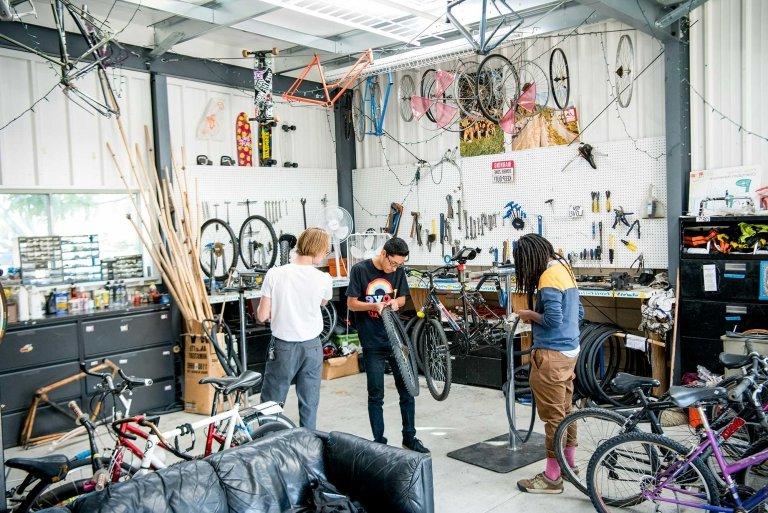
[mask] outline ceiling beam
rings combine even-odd
[[[681,4],[671,11],[656,20],[655,24],[658,28],[663,29],[667,27],[684,16],[688,15],[694,9],[704,4],[708,0],[689,0],[689,1]]]
[[[226,26],[265,37],[333,53],[343,53],[344,49],[343,44],[309,34],[293,30],[280,26],[252,19],[243,19],[245,12],[241,10],[228,13],[219,9],[201,6],[178,0],[123,0],[125,2],[165,12],[176,16],[180,16],[198,23],[197,28],[187,27],[194,31],[204,30],[202,23],[216,26]],[[168,38],[179,37],[176,33],[183,32],[177,29],[170,29],[167,33],[160,32],[159,46],[167,46]],[[246,4],[253,4],[253,0],[236,0],[230,4],[236,4],[244,9],[253,10],[253,6],[247,9]],[[180,41],[186,36],[181,36]]]
[[[363,23],[358,23],[350,19],[346,19],[306,7],[296,5],[284,0],[259,0],[273,5],[289,10],[317,18],[334,23],[357,29],[369,33],[385,37],[392,41],[401,41],[415,46],[419,46],[418,41],[414,41],[413,37],[399,35],[367,25]]]
[[[438,16],[427,12],[419,10],[392,0],[376,0],[379,4],[399,10],[402,12],[410,14],[414,16],[420,17],[427,20],[431,22],[437,19],[442,17],[442,15]]]
[[[636,29],[646,33],[662,41],[667,41],[674,38],[670,33],[656,26],[655,21],[663,17],[668,12],[653,0],[576,0],[581,4],[593,8],[607,17],[626,24]]]

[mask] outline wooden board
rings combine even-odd
[[[253,146],[251,126],[248,115],[244,112],[242,112],[237,116],[236,123],[236,134],[237,156],[237,161],[239,166],[252,166],[252,160]]]

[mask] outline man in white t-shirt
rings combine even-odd
[[[295,379],[299,406],[300,426],[315,430],[320,390],[322,363],[322,346],[319,336],[323,327],[321,307],[332,298],[332,279],[330,275],[315,268],[328,253],[330,238],[327,232],[319,228],[309,228],[300,235],[292,263],[270,269],[266,274],[261,290],[261,297],[257,312],[257,316],[260,322],[270,321],[272,336],[260,400],[284,403],[291,383]]]

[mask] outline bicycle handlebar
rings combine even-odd
[[[750,376],[746,376],[740,381],[736,387],[735,387],[729,392],[728,397],[731,401],[737,402],[741,402],[743,398],[744,393],[750,388],[753,383],[753,378]]]

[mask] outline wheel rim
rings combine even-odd
[[[360,89],[355,89],[353,93],[352,104],[352,119],[353,127],[357,141],[362,142],[365,136],[365,126],[364,103]]]
[[[616,91],[619,105],[624,108],[628,107],[631,101],[633,92],[634,70],[634,52],[632,40],[629,35],[626,34],[621,36],[617,49],[616,62]]]
[[[220,279],[226,277],[229,272],[236,267],[238,255],[237,250],[237,242],[234,234],[228,224],[219,219],[210,219],[204,223],[201,229],[200,244],[200,264],[205,274],[210,278],[213,274],[215,278]],[[213,270],[211,270],[211,257],[213,257]]]
[[[521,95],[533,84],[535,84],[535,103],[536,107],[545,107],[548,102],[550,94],[549,85],[549,81],[546,74],[539,65],[531,61],[523,61],[518,71]]]
[[[326,342],[331,336],[336,325],[337,315],[335,308],[330,302],[325,305],[321,306],[321,310],[323,322],[323,329],[320,335],[321,342]]]
[[[454,94],[455,100],[459,109],[464,116],[469,117],[478,118],[482,114],[478,112],[476,86],[476,80],[478,65],[471,62],[469,63],[463,63],[458,70],[454,84]]]
[[[439,333],[439,329],[433,322],[428,322],[422,329],[424,340],[424,346],[425,354],[423,355],[427,381],[429,385],[430,391],[439,396],[443,394],[448,382],[448,372],[447,365],[450,365],[450,355],[448,351],[448,347],[444,345]]]
[[[412,121],[414,116],[411,106],[411,99],[415,91],[415,85],[412,75],[406,74],[401,77],[398,88],[399,108],[401,119],[406,122]]]
[[[479,67],[476,79],[476,92],[478,104],[484,117],[497,124],[519,93],[519,81],[517,73],[511,62],[501,55],[493,54],[485,58]]]
[[[244,221],[240,229],[239,236],[239,248],[242,261],[246,268],[265,270],[273,266],[276,260],[278,251],[277,239],[271,223],[261,216],[251,216]]]
[[[568,63],[565,55],[562,49],[556,48],[552,53],[550,57],[550,86],[555,103],[559,109],[565,109],[568,104],[570,92],[570,81]]]

